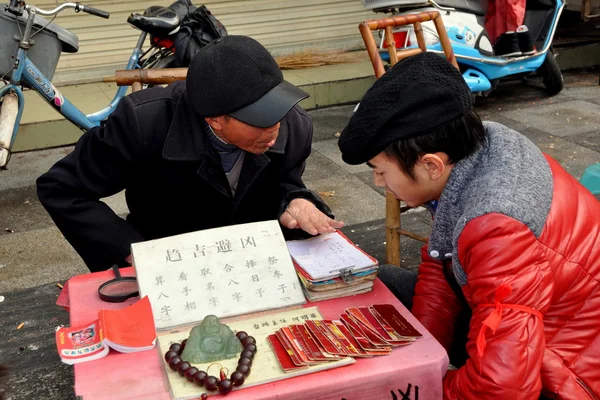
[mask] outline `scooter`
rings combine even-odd
[[[494,56],[492,44],[484,27],[487,4],[485,0],[361,0],[364,7],[375,12],[382,12],[394,15],[403,15],[429,11],[436,11],[440,12],[461,72],[466,82],[474,94],[486,96],[494,89],[501,79],[510,77],[514,78],[527,76],[535,73],[541,80],[550,96],[560,92],[564,85],[562,74],[552,51],[552,43],[558,21],[565,4],[565,0],[527,0],[524,25],[528,28],[536,50],[534,54],[515,57],[506,57]],[[394,40],[398,49],[417,48],[417,42],[413,27],[408,25],[393,30]],[[428,51],[444,54],[433,22],[423,22],[422,27]],[[380,52],[383,61],[389,62],[388,52]],[[385,48],[385,32],[382,31],[381,49]]]

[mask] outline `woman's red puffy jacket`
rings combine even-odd
[[[554,186],[551,207],[541,235],[537,239],[525,224],[501,214],[491,213],[475,218],[467,223],[458,239],[458,259],[467,276],[467,284],[461,289],[472,312],[467,350],[470,357],[464,367],[448,372],[444,379],[444,399],[538,399],[541,393],[551,398],[575,400],[600,399],[600,203],[553,160],[547,157],[553,176]],[[423,250],[423,262],[420,267],[412,312],[423,324],[448,350],[451,346],[455,319],[462,305],[444,277],[441,263],[431,258]]]

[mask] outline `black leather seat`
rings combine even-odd
[[[435,2],[444,7],[449,7],[457,9],[457,10],[472,13],[476,15],[484,16],[487,11],[487,0],[441,0]]]
[[[158,6],[152,6],[145,10],[143,15],[139,14],[131,14],[127,20],[127,22],[138,29],[160,37],[165,37],[170,34],[175,33],[180,23],[180,19],[177,13],[169,8]]]

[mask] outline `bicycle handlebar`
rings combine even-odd
[[[67,8],[73,8],[77,12],[82,11],[89,14],[101,17],[107,19],[110,17],[110,13],[88,6],[78,3],[64,3],[51,10],[44,10],[37,7],[29,5],[24,7],[28,10],[34,9],[37,14],[48,16],[52,16],[58,13]]]
[[[110,13],[107,12],[99,9],[88,6],[82,5],[79,3],[77,3],[80,8],[81,11],[100,17],[107,19],[110,17]],[[77,12],[77,7],[76,10]]]

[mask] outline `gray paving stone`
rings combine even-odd
[[[572,87],[565,88],[563,92],[568,96],[579,100],[583,100],[591,102],[595,102],[596,104],[600,104],[600,85],[596,86],[592,86]]]
[[[39,201],[37,195],[35,186],[27,186],[8,190],[0,191],[0,236],[11,234],[5,230],[9,229],[15,232],[24,232],[30,230],[41,229],[54,226],[54,223]],[[118,215],[123,217],[128,214],[128,210],[125,200],[124,191],[103,200]]]
[[[517,81],[501,82],[493,92],[487,98],[478,97],[476,103],[477,108],[494,111],[506,111],[517,110],[537,106],[555,104],[574,100],[564,92],[562,92],[554,96],[549,96],[541,83],[537,78],[534,77],[527,80],[527,83],[523,83],[519,80]]]
[[[600,106],[592,103],[581,100],[575,100],[560,103],[524,108],[504,113],[504,116],[534,127],[553,135],[563,137],[575,135],[583,132],[600,131]]]
[[[308,113],[313,120],[313,143],[336,138],[335,134],[342,131],[348,122],[352,114],[355,105],[343,106],[313,110]]]
[[[579,134],[575,136],[569,136],[562,138],[543,131],[535,127],[506,117],[505,115],[492,113],[488,119],[502,124],[521,133],[527,137],[533,142],[544,152],[548,154],[558,161],[572,176],[579,179],[586,167],[600,161],[600,153],[592,148],[588,148],[585,144],[583,146],[576,142],[582,140],[583,134]]]
[[[370,171],[370,168],[366,164],[356,165],[348,165],[342,160],[341,153],[338,147],[338,140],[337,139],[333,140],[329,140],[318,142],[313,144],[313,148],[343,169],[347,172],[353,174],[366,171]]]
[[[346,173],[343,169],[323,155],[317,150],[313,148],[310,157],[308,158],[305,171],[303,175],[303,181],[307,184],[310,182],[332,176],[340,176],[346,174]]]
[[[89,272],[81,259],[56,228],[42,229],[0,236],[0,293],[12,290],[38,286],[49,282],[65,280],[76,275]]]
[[[332,210],[337,219],[344,221],[346,225],[350,225],[357,224],[380,218],[385,217],[385,197],[384,197],[354,176],[348,175],[342,176],[334,176],[311,182],[307,186],[312,190],[316,192],[329,192],[333,191],[334,195],[330,197],[323,197],[323,199]]]
[[[13,188],[34,185],[37,178],[46,171],[59,160],[63,158],[72,149],[70,148],[57,148],[40,151],[17,153],[13,154],[11,159],[8,165],[8,169],[4,171],[0,171],[0,191]]]
[[[54,223],[38,200],[35,186],[26,186],[8,190],[0,191],[0,239],[4,236],[14,234],[7,231],[9,229],[16,233],[25,232],[32,230],[53,227]]]

